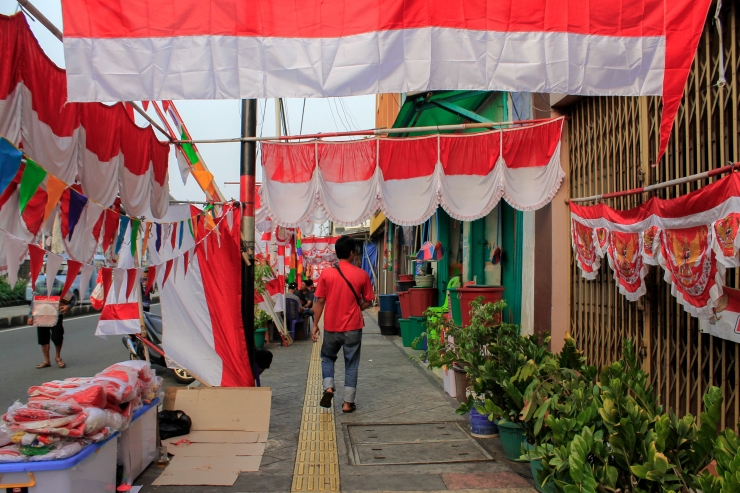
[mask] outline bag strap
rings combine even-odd
[[[341,270],[339,266],[339,263],[338,263],[334,266],[349,287],[355,298],[358,305],[362,305],[362,302],[360,298],[357,294],[353,286],[352,285],[345,276],[343,272]]]

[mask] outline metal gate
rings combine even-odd
[[[571,197],[578,197],[620,191],[665,181],[716,168],[740,160],[738,138],[740,37],[737,32],[739,11],[734,2],[724,8],[721,14],[722,40],[712,18],[707,22],[686,87],[666,155],[656,167],[652,167],[658,144],[661,98],[598,97],[582,99],[564,111],[569,116]],[[737,427],[740,419],[740,345],[699,332],[697,319],[691,317],[676,303],[660,267],[653,266],[647,278],[648,293],[636,303],[628,302],[618,291],[605,258],[596,281],[584,280],[571,259],[571,326],[573,334],[593,365],[608,364],[620,357],[623,337],[634,338],[641,346],[645,369],[649,371],[664,406],[680,415],[689,412],[697,416],[702,408],[702,396],[711,385],[723,388],[724,411],[721,425]],[[677,186],[655,192],[660,198],[674,198],[711,183],[713,178]],[[627,209],[638,205],[649,198],[647,194],[608,199],[607,204],[618,209]],[[740,287],[740,269],[727,269],[727,286]],[[725,86],[719,86],[721,51],[724,55]]]

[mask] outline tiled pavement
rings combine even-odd
[[[349,453],[350,445],[345,425],[355,423],[413,423],[443,421],[458,421],[467,429],[467,418],[454,414],[458,403],[443,391],[441,380],[410,358],[413,352],[401,346],[400,337],[382,337],[376,323],[376,312],[367,311],[357,393],[357,410],[349,415],[341,412],[341,399],[335,400],[335,412],[341,484],[341,492],[358,493],[385,491],[421,492],[510,493],[535,493],[528,465],[513,463],[505,459],[498,439],[476,440],[493,457],[494,461],[417,465],[354,465]],[[297,449],[301,417],[312,342],[298,341],[286,348],[272,344],[268,346],[275,356],[271,369],[263,374],[262,385],[272,387],[273,395],[270,432],[260,471],[256,473],[242,473],[233,487],[144,487],[143,493],[289,492]],[[134,483],[149,485],[159,475],[159,470],[152,466]],[[340,354],[336,369],[338,395],[342,396],[344,364]]]

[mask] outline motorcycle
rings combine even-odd
[[[161,353],[165,353],[162,349],[162,320],[161,316],[144,311],[144,319],[147,337],[148,341],[158,348],[160,352],[155,351],[149,348],[149,352],[150,362],[167,368],[167,365],[164,357]],[[136,335],[123,336],[122,342],[129,351],[130,360],[145,360],[144,350],[145,344]],[[180,368],[173,368],[175,378],[179,383],[186,384],[190,384],[196,379],[185,370]]]

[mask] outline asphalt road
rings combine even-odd
[[[65,334],[62,356],[67,366],[64,370],[57,367],[53,359],[54,355],[53,344],[51,349],[52,368],[36,369],[36,365],[44,361],[41,349],[37,342],[36,328],[27,326],[0,330],[0,415],[16,400],[26,401],[28,387],[52,380],[74,377],[92,376],[112,364],[128,359],[128,352],[121,342],[121,336],[110,336],[106,339],[94,335],[99,315],[87,315],[64,320]],[[165,386],[176,385],[172,371],[155,365],[156,373],[163,377]],[[152,306],[152,313],[161,313],[159,304]]]

